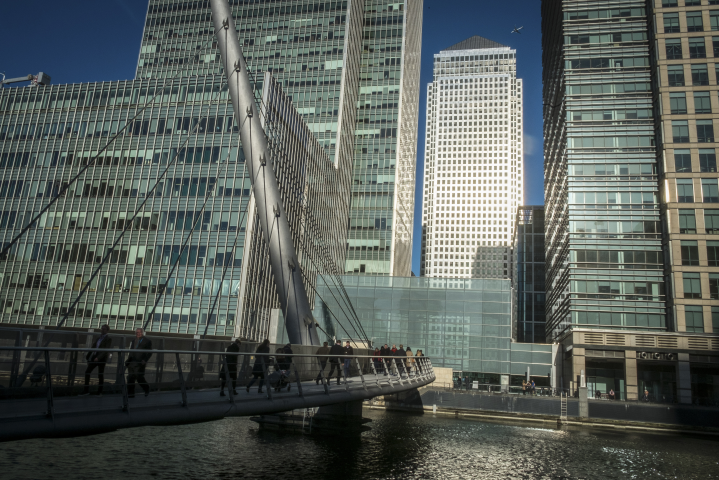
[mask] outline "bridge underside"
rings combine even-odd
[[[129,399],[128,409],[123,409],[123,394],[107,394],[103,396],[71,397],[53,399],[53,413],[48,413],[48,400],[43,398],[0,400],[0,441],[5,441],[45,437],[65,437],[97,434],[131,427],[187,424],[217,420],[227,417],[269,414],[367,399],[411,390],[431,383],[436,378],[431,371],[410,380],[405,378],[400,382],[397,376],[379,376],[351,377],[346,384],[338,385],[333,383],[328,390],[314,382],[301,382],[301,393],[296,383],[292,383],[290,391],[272,392],[272,399],[268,398],[265,385],[264,394],[258,394],[256,385],[248,394],[243,387],[238,387],[238,395],[232,398],[219,396],[219,389],[192,390],[186,391],[186,401],[184,406],[180,390],[154,392],[145,398],[141,390],[136,398]]]

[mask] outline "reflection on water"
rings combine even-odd
[[[451,417],[365,410],[365,416],[372,419],[372,430],[363,434],[361,438],[311,437],[262,431],[246,418],[227,419],[216,422],[174,427],[147,427],[82,438],[34,440],[0,444],[0,471],[3,479],[26,478],[94,479],[101,478],[185,478],[358,479],[568,478],[659,478],[706,479],[719,477],[719,441],[711,437],[628,433],[605,430],[536,428],[531,425],[489,423]]]

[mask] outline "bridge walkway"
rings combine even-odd
[[[187,382],[184,375],[178,373],[178,381],[164,383],[145,397],[142,388],[137,388],[133,399],[128,395],[123,370],[118,384],[106,384],[106,392],[102,395],[79,396],[80,387],[53,387],[54,375],[46,375],[41,386],[0,389],[0,441],[30,438],[87,435],[140,426],[185,424],[222,419],[226,417],[270,414],[366,399],[411,390],[431,383],[435,377],[430,360],[425,357],[418,358],[412,368],[407,369],[393,359],[386,359],[379,365],[366,356],[355,356],[351,358],[356,367],[351,371],[354,375],[342,379],[340,386],[334,379],[327,385],[313,381],[319,371],[318,367],[309,372],[308,363],[318,364],[316,355],[293,355],[293,367],[289,370],[288,383],[280,392],[263,386],[263,393],[258,393],[258,381],[247,392],[244,379],[238,377],[237,396],[225,389],[226,396],[220,396],[218,386],[192,388],[193,382]],[[50,349],[37,347],[0,347],[13,350],[25,351],[28,359],[35,350],[42,353]],[[208,352],[184,352],[163,350],[163,355],[186,354],[200,355]],[[387,375],[376,370],[375,365],[392,373]],[[55,390],[63,396],[54,396]],[[53,349],[68,351],[79,349]]]

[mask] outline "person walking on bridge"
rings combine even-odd
[[[405,349],[407,360],[406,358],[407,373],[409,374],[412,369],[414,362],[414,355],[409,346]]]
[[[344,362],[343,356],[346,350],[342,346],[340,340],[336,340],[336,344],[331,347],[329,354],[332,355],[329,360],[331,365],[330,373],[328,374],[327,379],[328,385],[336,368],[337,371],[337,384],[339,385],[341,382],[341,368],[340,364]]]
[[[344,373],[346,380],[350,375],[350,371],[352,356],[354,355],[353,348],[351,345],[350,341],[346,341],[345,353],[348,357],[344,357]]]
[[[145,368],[152,354],[149,350],[152,350],[152,342],[144,336],[145,332],[143,328],[136,328],[136,337],[131,344],[128,359],[125,364],[128,370],[127,387],[129,398],[134,398],[135,388],[135,382],[139,383],[144,392],[146,397],[150,394],[150,388],[145,376]]]
[[[325,369],[328,360],[327,356],[330,351],[330,347],[328,346],[328,342],[324,342],[322,346],[317,349],[316,354],[318,356],[318,360],[320,364],[320,371],[316,378],[316,384],[318,385],[322,379],[322,375]]]
[[[225,396],[224,390],[226,385],[226,379],[229,374],[230,380],[231,378],[233,394],[237,395],[236,387],[238,355],[225,355],[225,362],[222,367],[220,373],[221,387],[220,396]],[[226,352],[231,353],[239,353],[241,341],[238,338],[227,347]],[[227,372],[225,372],[225,364],[227,367]]]
[[[251,387],[258,378],[260,379],[258,393],[262,393],[262,389],[264,382],[265,374],[264,376],[265,366],[270,364],[270,357],[266,355],[255,355],[255,361],[252,372],[254,378],[246,385],[246,391],[249,393]],[[265,339],[257,348],[255,354],[268,354],[270,351],[270,343],[269,339]]]
[[[89,395],[89,385],[92,371],[97,367],[98,373],[98,390],[97,395],[101,396],[103,392],[104,382],[104,373],[105,367],[110,355],[106,352],[94,350],[87,353],[86,358],[88,364],[85,373],[85,379],[84,390],[81,395]],[[101,326],[101,334],[93,340],[92,349],[109,349],[112,343],[109,334],[110,329],[108,325]]]

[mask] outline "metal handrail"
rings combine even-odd
[[[85,348],[54,347],[8,346],[0,346],[0,350],[21,351],[47,351],[70,352],[84,352],[125,353],[137,349],[127,348],[123,349],[117,348],[93,348],[89,347]],[[223,355],[232,355],[237,356],[241,355],[264,356],[274,357],[285,353],[232,352],[220,351],[180,350],[170,350],[142,349],[142,353],[165,353]],[[375,358],[371,355],[326,354],[301,354],[289,353],[285,355],[294,357],[311,358],[325,357],[328,358]],[[421,357],[431,359],[428,356]]]

